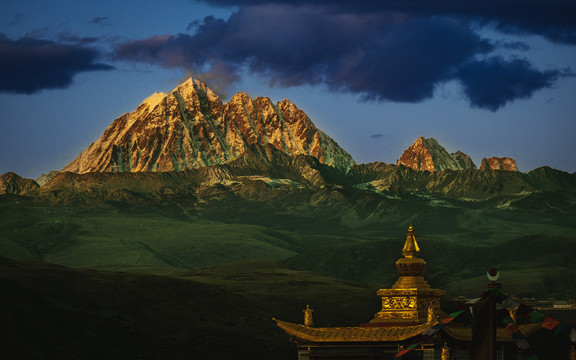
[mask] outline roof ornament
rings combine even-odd
[[[489,280],[493,283],[498,280],[499,276],[500,275],[498,270],[496,268],[492,267],[487,272],[487,276]]]
[[[315,311],[308,306],[310,305],[306,305],[306,309],[303,310],[304,314],[304,325],[311,327],[313,326],[313,317],[312,312]]]

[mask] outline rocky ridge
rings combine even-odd
[[[397,161],[397,165],[402,165],[420,171],[441,171],[447,169],[455,170],[476,169],[476,166],[469,156],[460,151],[451,154],[434,139],[430,138],[419,137],[402,155],[400,159]]]
[[[489,158],[482,158],[480,170],[495,170],[514,171],[518,171],[517,165],[515,160],[511,158],[507,157],[493,157]]]
[[[3,194],[26,195],[31,193],[40,187],[34,180],[30,179],[26,179],[13,172],[8,172],[0,176],[0,195]]]
[[[304,155],[315,157],[322,163],[340,168],[348,168],[356,163],[351,156],[333,140],[315,126],[305,113],[287,99],[275,104],[265,97],[258,97],[253,100],[245,93],[236,93],[228,103],[222,103],[221,99],[203,83],[191,78],[177,87],[169,94],[155,93],[147,99],[133,112],[122,115],[107,128],[102,136],[62,170],[76,173],[109,172],[178,171],[228,163],[244,154],[251,145],[270,145],[291,156]]]

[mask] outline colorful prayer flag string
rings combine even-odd
[[[516,342],[518,348],[524,352],[525,360],[538,360],[537,356],[517,326],[515,319],[516,316],[520,316],[532,323],[541,323],[541,327],[551,330],[556,334],[572,329],[569,336],[571,342],[576,343],[576,329],[564,324],[557,320],[538,311],[533,308],[515,300],[502,293],[500,288],[492,288],[487,290],[478,298],[472,299],[468,301],[462,306],[462,310],[457,311],[450,314],[439,323],[424,330],[418,338],[414,339],[414,343],[397,354],[396,359],[401,357],[426,341],[430,337],[439,332],[442,328],[462,314],[467,309],[472,310],[472,306],[482,299],[488,296],[494,297],[501,310],[507,309],[508,314],[504,311],[499,312],[500,317],[506,326],[506,333],[510,335]]]

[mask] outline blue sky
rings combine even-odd
[[[393,163],[418,136],[433,137],[451,152],[460,150],[470,155],[478,166],[482,157],[507,156],[515,158],[522,172],[546,165],[569,172],[576,172],[576,76],[576,5],[567,0],[527,0],[520,10],[512,0],[468,2],[450,0],[362,1],[276,0],[272,1],[224,0],[123,1],[5,0],[0,13],[0,173],[13,171],[25,177],[36,178],[42,173],[62,168],[102,134],[105,128],[117,117],[132,110],[154,91],[169,91],[189,74],[194,74],[220,93],[225,102],[238,90],[277,101],[288,98],[308,114],[314,123],[337,141],[359,164],[374,161]]]

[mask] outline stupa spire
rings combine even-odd
[[[408,229],[408,232],[404,246],[402,250],[402,253],[405,258],[415,258],[419,256],[420,252],[420,250],[414,234],[412,225],[410,225]]]

